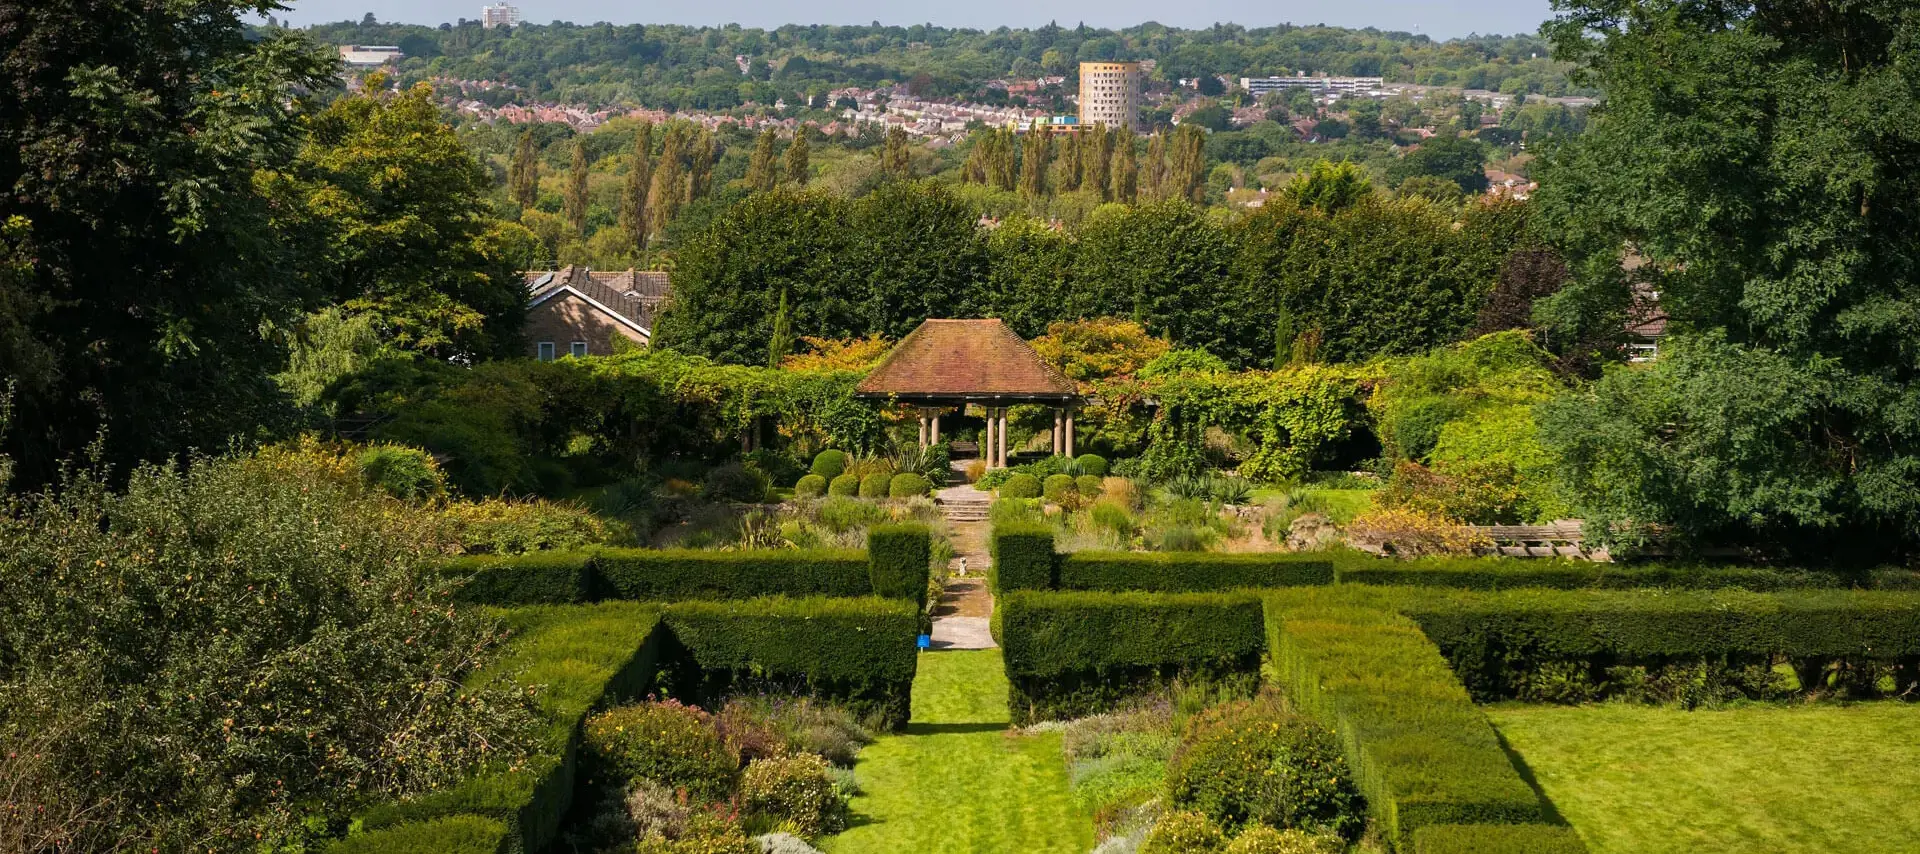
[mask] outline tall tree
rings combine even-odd
[[[1168,170],[1162,195],[1169,199],[1182,199],[1198,204],[1204,202],[1204,185],[1206,170],[1204,148],[1206,135],[1199,127],[1183,124],[1168,140]]]
[[[537,200],[539,166],[531,131],[521,133],[517,142],[509,171],[509,195],[522,208],[531,208]]]
[[[1167,137],[1164,131],[1153,133],[1149,141],[1142,184],[1143,194],[1150,200],[1159,200],[1165,198],[1167,178]]]
[[[785,180],[803,188],[810,181],[810,146],[807,127],[803,125],[796,128],[795,134],[785,153]]]
[[[1585,0],[1565,3],[1548,29],[1558,58],[1584,66],[1607,95],[1582,133],[1549,157],[1535,201],[1568,255],[1574,278],[1542,310],[1562,333],[1621,329],[1636,301],[1656,293],[1670,332],[1650,370],[1612,370],[1592,389],[1541,411],[1542,435],[1565,459],[1565,474],[1593,531],[1643,531],[1654,525],[1702,538],[1733,538],[1793,546],[1829,559],[1839,549],[1885,553],[1920,548],[1920,274],[1914,236],[1920,212],[1920,23],[1909,0],[1779,4]],[[1638,258],[1630,272],[1621,261],[1624,246]]]
[[[589,204],[588,189],[588,161],[584,135],[576,136],[573,144],[565,198],[565,213],[568,225],[575,237],[584,237]]]
[[[1023,145],[1021,168],[1021,194],[1031,201],[1045,198],[1047,190],[1046,179],[1050,164],[1051,144],[1051,129],[1044,129],[1029,132]]]
[[[897,127],[887,129],[882,165],[884,173],[895,178],[906,178],[911,176],[911,152],[905,131]]]
[[[1003,128],[993,133],[993,145],[988,165],[989,185],[1004,191],[1012,191],[1016,188],[1017,172],[1015,162],[1014,135],[1011,129]]]
[[[1097,195],[1101,201],[1111,201],[1111,163],[1113,151],[1112,134],[1104,123],[1097,123],[1088,131],[1084,141],[1082,186]]]
[[[791,314],[787,291],[782,289],[773,322],[768,351],[768,367],[777,369],[781,367],[782,363],[791,350],[794,339]]]
[[[660,158],[655,167],[652,186],[649,197],[654,233],[662,232],[676,217],[687,194],[684,187],[685,161],[687,154],[687,133],[685,123],[676,123],[668,126]]]
[[[772,190],[779,182],[776,162],[777,136],[772,126],[768,126],[759,134],[750,157],[745,180],[748,188],[753,191],[763,192]]]
[[[698,138],[693,150],[688,171],[688,201],[696,201],[707,198],[711,191],[712,170],[717,156],[715,135],[703,129],[697,132]]]
[[[1063,159],[1065,164],[1060,185],[1062,191],[1071,192],[1079,190],[1081,186],[1081,174],[1083,170],[1083,146],[1081,136],[1078,132],[1066,135],[1066,151]]]
[[[1138,167],[1136,156],[1134,133],[1124,128],[1113,132],[1113,148],[1110,187],[1112,201],[1130,204],[1136,202],[1138,195]]]
[[[303,263],[268,225],[268,206],[252,185],[257,171],[290,163],[301,139],[301,119],[313,106],[306,94],[332,88],[331,62],[298,37],[278,29],[252,40],[240,16],[260,12],[259,3],[209,0],[192,4],[6,3],[0,10],[0,68],[9,85],[0,88],[0,221],[6,254],[29,260],[24,299],[0,298],[0,326],[13,341],[0,352],[0,376],[16,379],[15,412],[32,414],[0,437],[23,485],[40,484],[103,432],[110,460],[168,456],[190,447],[215,448],[280,416],[280,394],[268,377],[286,359],[283,345],[262,330],[286,328],[324,297],[295,274]]]
[[[648,206],[652,175],[650,150],[653,125],[649,122],[642,122],[637,130],[621,198],[620,222],[629,243],[636,255],[645,251],[649,240],[650,226]]]

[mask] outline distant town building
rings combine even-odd
[[[1079,106],[1079,123],[1084,126],[1099,123],[1115,128],[1135,129],[1138,122],[1142,73],[1140,64],[1136,62],[1081,62],[1080,67]]]
[[[614,354],[616,337],[641,346],[650,344],[654,321],[670,292],[669,273],[658,271],[599,272],[578,265],[557,270],[524,272],[529,299],[524,331],[528,355],[546,362],[565,356],[597,356]]]
[[[520,21],[520,12],[518,8],[505,2],[501,2],[491,5],[483,6],[480,20],[484,28],[490,29],[501,26],[510,26],[517,25]]]
[[[402,59],[404,55],[398,46],[378,46],[346,45],[338,48],[341,60],[350,67],[377,67]]]
[[[1281,77],[1275,76],[1262,78],[1240,78],[1240,87],[1256,98],[1269,93],[1291,89],[1302,89],[1343,94],[1371,92],[1379,90],[1384,82],[1382,77],[1329,77],[1303,76]]]

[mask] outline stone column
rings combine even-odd
[[[1065,454],[1068,456],[1074,456],[1074,420],[1073,411],[1070,409],[1065,412],[1065,423],[1064,430],[1065,440]]]
[[[995,420],[995,411],[989,407],[983,407],[986,425],[980,448],[980,454],[982,459],[986,460],[988,468],[996,467],[994,452]]]
[[[1000,408],[998,418],[998,452],[1001,466],[1005,467],[1008,463],[1007,442],[1007,408]]]
[[[930,444],[939,444],[941,440],[940,437],[940,419],[942,410],[938,409],[933,409],[931,417],[931,440]]]

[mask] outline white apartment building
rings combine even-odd
[[[1274,76],[1262,78],[1240,78],[1240,87],[1257,98],[1271,92],[1292,89],[1306,89],[1318,92],[1345,94],[1371,93],[1380,89],[1384,81],[1382,77],[1334,77],[1300,76],[1283,77]]]
[[[1080,125],[1104,124],[1111,128],[1136,129],[1138,122],[1142,73],[1140,64],[1136,62],[1081,62],[1078,104]]]
[[[521,21],[519,8],[503,2],[491,5],[483,6],[480,20],[483,27],[489,29],[501,26],[511,26],[516,25]]]
[[[377,67],[402,59],[404,55],[398,46],[375,46],[347,45],[338,47],[339,57],[347,66],[363,68]]]

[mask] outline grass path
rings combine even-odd
[[[1575,707],[1498,706],[1488,710],[1498,729],[1534,773],[1543,790],[1596,854],[1744,854],[1751,852],[1819,852],[1823,854],[1892,854],[1920,850],[1920,739],[1920,706],[1888,702],[1841,706],[1786,707],[1764,706],[1689,712],[1674,709],[1618,705]]]
[[[1085,854],[1094,844],[1091,819],[1071,803],[1058,733],[1018,737],[1008,733],[1008,689],[999,650],[922,652],[914,685],[911,723],[904,734],[883,737],[862,751],[854,771],[864,793],[853,800],[853,827],[823,843],[829,854]]]

